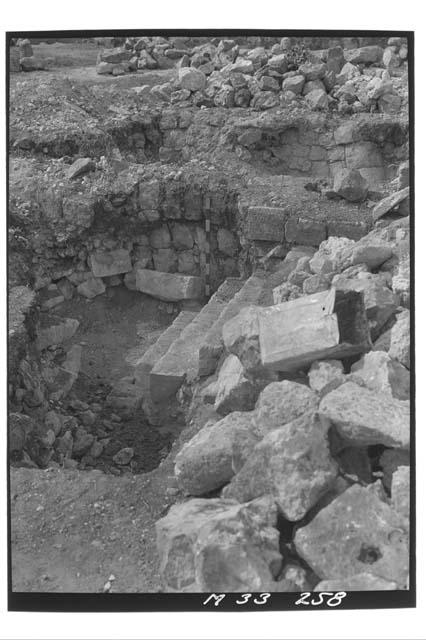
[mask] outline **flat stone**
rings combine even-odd
[[[83,282],[78,285],[77,288],[78,293],[83,296],[90,299],[102,294],[107,290],[101,278],[90,277],[90,278]]]
[[[216,399],[214,407],[216,412],[221,415],[225,415],[231,412],[249,410],[253,409],[256,401],[256,389],[254,383],[245,376],[244,368],[237,356],[230,354],[223,363],[218,375]]]
[[[167,273],[144,269],[136,269],[136,284],[137,290],[162,300],[172,302],[182,300],[197,299],[203,296],[203,283],[200,277],[171,273]]]
[[[346,296],[332,289],[264,309],[259,319],[259,338],[262,366],[277,371],[290,371],[308,366],[316,360],[341,358],[370,350],[371,346],[363,296],[354,292]]]
[[[105,251],[96,251],[90,255],[90,264],[93,275],[96,278],[101,278],[126,273],[132,271],[132,265],[129,251],[125,249],[115,249],[117,250]]]
[[[396,582],[387,580],[373,574],[365,572],[348,577],[321,581],[315,586],[314,591],[317,592],[323,592],[330,591],[334,592],[343,591],[374,591],[397,590],[398,586]]]
[[[320,511],[308,525],[297,530],[294,542],[297,552],[322,580],[338,580],[357,575],[366,571],[386,580],[397,583],[399,589],[405,589],[409,567],[408,534],[406,527],[406,520],[375,494],[355,484],[348,489]]]
[[[406,186],[403,190],[398,191],[383,199],[376,205],[374,207],[372,211],[372,217],[373,221],[376,221],[383,216],[393,209],[404,200],[409,197],[410,188]]]
[[[306,413],[311,414],[316,411],[318,404],[318,399],[314,392],[307,386],[287,380],[277,382],[273,382],[266,387],[261,393],[256,403],[254,414],[254,419],[260,431],[265,434],[288,423],[293,421]]]
[[[381,444],[392,447],[409,448],[410,438],[410,414],[409,403],[392,398],[388,395],[359,386],[352,382],[347,382],[329,393],[320,401],[319,413],[331,420],[339,433],[348,443],[358,446]]]
[[[406,367],[390,357],[389,354],[383,351],[371,351],[362,357],[360,361],[352,365],[351,371],[358,377],[363,380],[367,387],[371,390],[390,395],[401,400],[408,400],[410,396],[410,374]]]
[[[189,442],[185,444],[176,457],[174,470],[178,486],[189,494],[197,496],[206,494],[225,485],[234,476],[233,459],[233,447],[240,451],[240,441],[246,445],[249,437],[253,447],[260,438],[255,438],[256,431],[251,412],[241,412],[237,411],[229,414],[221,420],[212,424],[208,424],[199,431]]]
[[[280,570],[282,561],[278,546],[279,535],[278,530],[274,528],[276,521],[276,510],[271,500],[261,499],[245,505],[236,504],[233,500],[213,499],[193,499],[183,504],[173,505],[167,515],[156,523],[158,553],[160,558],[160,573],[166,592],[257,592],[262,590]]]
[[[309,413],[267,434],[256,446],[244,465],[223,492],[223,496],[245,502],[261,496],[272,496],[281,512],[287,520],[294,521],[300,520],[331,487],[337,475],[338,467],[330,456],[327,435],[330,424],[326,419],[322,421],[315,414]]]

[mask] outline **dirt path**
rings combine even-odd
[[[37,471],[21,468],[11,470],[11,519],[12,587],[14,591],[67,592],[101,592],[112,573],[115,577],[110,592],[154,592],[160,590],[155,542],[154,522],[167,510],[170,503],[166,493],[167,486],[174,483],[166,469],[139,476],[116,477],[97,471],[85,472],[51,469]]]

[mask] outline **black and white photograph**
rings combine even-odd
[[[275,29],[63,31],[10,31],[6,34],[7,90],[8,505],[9,607],[11,611],[303,611],[416,607],[414,351],[414,31],[288,31]]]

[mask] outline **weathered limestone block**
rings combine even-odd
[[[178,70],[178,76],[179,84],[182,89],[187,89],[191,91],[196,91],[203,90],[206,85],[206,77],[204,73],[193,67],[183,67]]]
[[[256,385],[244,375],[244,368],[237,356],[231,354],[225,360],[219,372],[217,383],[217,391],[215,405],[215,411],[221,415],[225,415],[233,411],[241,411],[253,409],[256,401]]]
[[[364,305],[363,296],[356,292],[345,293],[333,289],[264,309],[259,319],[259,337],[262,366],[278,371],[288,371],[304,368],[316,360],[324,359],[341,358],[370,350],[371,346],[366,315]]]
[[[165,273],[151,270],[141,269],[136,269],[136,286],[137,290],[165,301],[175,301],[200,298],[203,294],[203,286],[201,278],[195,276],[181,275],[173,273]]]
[[[290,218],[285,225],[285,237],[288,243],[307,244],[314,246],[319,246],[324,241],[327,236],[326,226],[324,222],[310,219],[296,218]]]
[[[368,183],[358,170],[354,169],[343,169],[334,176],[334,191],[343,198],[352,202],[361,202],[366,198],[368,191]]]
[[[321,243],[318,250],[311,259],[309,264],[312,273],[324,275],[334,272],[341,271],[350,265],[352,252],[356,244],[353,240],[345,237],[337,237],[331,236]]]
[[[185,444],[176,457],[175,462],[175,474],[178,485],[187,493],[197,496],[205,494],[221,487],[231,480],[234,474],[233,461],[233,447],[237,452],[244,447],[247,452],[247,442],[251,443],[252,449],[261,437],[256,435],[257,431],[252,420],[252,413],[235,411],[229,414],[218,422],[204,426],[189,442]]]
[[[153,260],[155,269],[160,272],[171,273],[175,272],[178,265],[178,255],[172,247],[167,247],[169,248],[165,248],[154,250],[153,255]]]
[[[408,519],[410,515],[410,466],[399,466],[393,474],[391,488],[391,501],[392,505],[397,512]]]
[[[285,224],[287,216],[284,209],[273,207],[249,207],[247,214],[246,227],[246,235],[249,240],[258,240],[273,241],[278,243],[283,241]]]
[[[279,509],[287,520],[296,521],[301,519],[331,487],[337,475],[338,467],[331,457],[328,448],[327,432],[330,425],[326,419],[322,421],[315,414],[309,413],[267,434],[261,442],[256,446],[244,465],[223,492],[225,498],[234,498],[242,502],[263,496],[273,496]]]
[[[313,363],[308,373],[310,387],[314,391],[318,393],[322,396],[325,395],[345,382],[345,376],[343,370],[343,366],[341,362],[337,360],[327,360],[325,361],[318,361]]]
[[[383,48],[377,45],[369,45],[360,48],[354,49],[344,50],[344,56],[345,60],[355,65],[360,64],[370,64],[380,62],[382,58],[383,54]]]
[[[385,351],[371,351],[365,355],[356,363],[352,366],[351,371],[364,381],[367,387],[371,390],[390,395],[401,400],[408,400],[410,396],[410,373],[404,366],[397,361],[392,359]]]
[[[301,94],[305,83],[305,77],[302,75],[298,75],[290,77],[284,79],[282,85],[282,92],[290,91],[297,95]]]
[[[398,586],[396,582],[387,580],[368,572],[364,572],[349,577],[323,580],[316,585],[314,589],[315,592],[321,592],[330,591],[334,592],[339,591],[372,591],[397,590]]]
[[[160,249],[169,248],[171,245],[171,238],[169,230],[167,226],[163,225],[163,226],[153,229],[150,235],[150,245],[155,249]]]
[[[175,248],[180,250],[187,249],[192,249],[194,244],[194,239],[191,232],[190,228],[184,224],[176,223],[173,227],[172,232],[173,244]]]
[[[167,592],[257,592],[262,590],[280,570],[283,561],[278,549],[279,532],[274,527],[276,520],[276,510],[271,500],[263,499],[244,505],[236,504],[233,500],[213,499],[193,499],[186,503],[173,506],[167,515],[156,523],[157,543],[160,559],[160,573]]]
[[[271,431],[297,419],[305,414],[311,414],[315,412],[318,406],[318,400],[314,392],[306,386],[292,381],[284,380],[279,382],[274,382],[270,384],[262,391],[257,400],[253,418],[257,425],[261,433],[266,434]]]
[[[399,589],[405,588],[409,566],[408,537],[405,519],[384,502],[374,493],[355,484],[320,511],[310,523],[296,532],[295,545],[297,552],[309,565],[322,580],[338,580],[364,573],[366,569],[374,575],[397,584]]]
[[[129,251],[125,249],[118,249],[111,251],[97,251],[91,254],[89,259],[92,272],[95,278],[99,278],[121,274],[131,271],[132,265]]]
[[[90,278],[81,283],[77,286],[77,290],[79,294],[87,298],[91,299],[95,297],[104,293],[106,288],[101,278],[90,277]]]
[[[397,315],[397,320],[390,332],[390,341],[389,356],[395,359],[409,369],[410,369],[410,313],[407,309]]]
[[[410,411],[408,402],[395,399],[387,395],[359,386],[352,382],[347,382],[325,396],[321,401],[319,408],[319,413],[332,421],[338,432],[347,442],[356,446],[365,446],[375,444],[381,444],[391,447],[409,448],[410,438]]]

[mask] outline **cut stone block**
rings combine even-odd
[[[118,249],[110,251],[96,251],[90,255],[90,264],[93,275],[97,278],[99,278],[121,274],[131,271],[132,265],[129,251],[125,249]]]
[[[182,504],[172,506],[168,514],[156,523],[157,543],[160,560],[160,571],[166,592],[259,592],[276,576],[281,568],[282,558],[279,552],[279,531],[274,528],[276,523],[276,509],[272,501],[265,499],[257,500],[245,505],[236,504],[234,500],[210,499],[194,499]]]
[[[274,207],[249,207],[246,220],[247,228],[246,234],[248,239],[253,240],[259,240],[281,242],[284,240],[284,234],[285,224],[287,217],[286,213],[283,209]]]
[[[386,580],[397,583],[399,589],[405,589],[409,566],[408,539],[407,524],[405,519],[384,502],[374,493],[355,484],[322,509],[308,525],[297,530],[294,543],[298,553],[322,580],[338,580],[364,573],[367,568],[370,573]]]
[[[360,386],[352,382],[347,382],[325,396],[321,401],[318,411],[336,426],[338,432],[347,442],[356,446],[364,446],[376,444],[380,444],[391,447],[409,448],[410,438],[410,411],[408,402],[397,400],[389,396]]]
[[[372,348],[363,298],[358,292],[342,292],[333,289],[264,309],[259,319],[259,336],[262,364],[267,368],[279,371],[289,371],[306,367],[316,360],[325,359],[338,359],[366,352]]]
[[[409,197],[410,187],[405,187],[405,188],[387,197],[382,200],[374,207],[372,211],[372,215],[373,221],[377,220],[381,217],[386,214],[394,208],[404,200]]]
[[[138,269],[136,272],[136,284],[137,290],[152,296],[161,300],[174,302],[175,301],[194,299],[200,299],[203,295],[203,282],[200,277],[169,273],[160,272],[146,269]]]

